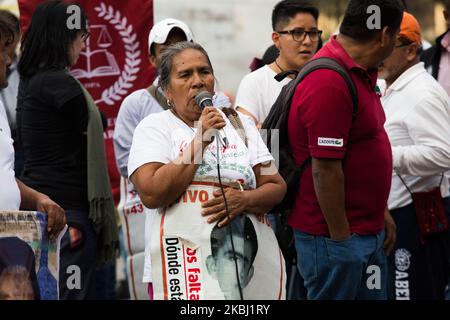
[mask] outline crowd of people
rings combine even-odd
[[[251,219],[268,220],[274,234],[273,245],[290,235],[293,253],[285,255],[281,265],[287,276],[286,287],[279,296],[291,300],[387,300],[450,299],[450,1],[445,1],[446,33],[437,38],[435,45],[424,51],[420,23],[398,0],[350,0],[336,35],[323,39],[319,21],[319,9],[303,0],[283,0],[275,5],[272,14],[272,45],[262,61],[257,59],[251,64],[252,71],[241,80],[235,99],[217,89],[217,81],[209,55],[184,22],[170,18],[157,22],[149,31],[148,52],[150,63],[158,70],[154,83],[127,96],[120,107],[114,134],[114,151],[122,182],[120,208],[140,205],[146,214],[139,217],[139,229],[126,230],[145,245],[142,279],[136,279],[145,289],[150,300],[161,296],[152,272],[166,266],[151,251],[155,239],[163,239],[163,227],[154,226],[155,218],[179,201],[194,182],[211,181],[220,186],[200,207],[204,225],[211,227],[209,255],[201,257],[211,279],[218,283],[225,299],[248,299],[264,297],[264,287],[281,281],[266,275],[257,296],[242,290],[257,277],[257,255],[267,249]],[[37,210],[48,214],[48,231],[52,241],[67,223],[68,229],[61,241],[59,289],[61,299],[95,299],[96,265],[115,259],[122,231],[118,228],[105,159],[102,116],[86,89],[68,72],[77,60],[89,34],[87,19],[81,8],[83,24],[77,29],[67,29],[67,4],[58,0],[50,0],[37,7],[30,25],[22,37],[20,54],[16,56],[15,49],[21,36],[18,19],[0,11],[0,85],[2,89],[0,111],[0,211]],[[286,131],[290,158],[300,170],[296,182],[297,188],[289,187],[292,176],[279,173],[273,155],[260,134],[284,87],[296,83],[282,128]],[[67,267],[77,264],[81,269],[81,289],[67,289]],[[332,61],[341,71],[320,64],[297,84],[296,75],[314,60]],[[34,264],[15,260],[13,271],[32,280]],[[370,27],[367,7],[375,5],[379,8],[379,27]],[[13,270],[0,263],[0,286],[14,286],[13,282],[1,282]],[[294,200],[287,211],[280,212],[277,205],[284,202],[289,193]],[[29,285],[28,292],[15,297],[39,298]],[[17,78],[7,77],[12,65],[17,71]],[[124,254],[125,241],[122,236],[120,250]],[[212,99],[201,100],[206,91]],[[182,239],[184,234],[169,234]]]

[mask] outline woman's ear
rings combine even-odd
[[[164,94],[168,102],[170,101],[171,103],[173,100],[173,96],[172,92],[170,88],[170,86],[164,90]]]

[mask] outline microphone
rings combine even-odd
[[[195,96],[195,100],[197,104],[202,110],[206,107],[210,107],[213,106],[212,95],[207,91],[201,91]],[[226,149],[229,145],[229,143],[223,129],[217,130],[217,134],[225,147]]]

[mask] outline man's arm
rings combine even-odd
[[[53,241],[59,233],[64,227],[66,223],[66,219],[64,210],[57,204],[53,201],[46,195],[39,192],[27,186],[22,182],[20,180],[16,179],[20,191],[21,199],[21,209],[30,210],[35,210],[47,213],[48,217],[48,226],[47,228],[49,235],[50,240]]]
[[[342,168],[342,161],[335,159],[320,159],[312,158],[312,172],[315,190],[318,201],[327,223],[331,239],[336,240],[346,240],[351,234],[345,210],[345,197],[344,176]]]
[[[450,167],[450,124],[448,120],[448,105],[445,99],[441,97],[431,97],[418,102],[414,109],[404,119],[403,124],[413,142],[410,146],[392,146],[394,167],[398,174],[405,174],[419,176],[433,176],[447,171]]]

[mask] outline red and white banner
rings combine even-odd
[[[213,198],[213,191],[217,189],[217,184],[206,181],[193,181],[184,194],[172,205],[163,209],[155,216],[151,228],[151,268],[155,300],[239,300],[241,288],[244,300],[278,300],[285,299],[286,277],[284,259],[273,231],[266,217],[258,217],[252,214],[243,213],[232,220],[231,227],[218,228],[216,224],[207,223],[207,217],[201,216],[202,204]]]
[[[109,171],[115,202],[118,203],[120,190],[120,176],[116,167],[113,146],[113,133],[119,108],[124,98],[135,90],[147,87],[152,83],[156,71],[151,67],[148,57],[148,33],[153,24],[153,0],[129,0],[125,1],[113,0],[79,0],[75,3],[80,4],[87,13],[91,35],[77,63],[71,70],[72,74],[81,81],[92,96],[98,107],[107,118],[108,127],[105,133],[105,140]],[[20,12],[21,26],[24,31],[31,21],[31,17],[37,4],[44,2],[43,0],[18,0]]]

